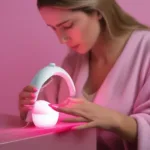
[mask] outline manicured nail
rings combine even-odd
[[[31,87],[32,92],[36,92],[38,90],[34,87]]]
[[[63,106],[64,106],[68,105],[69,101],[68,99],[64,101],[64,102],[58,105]]]
[[[49,104],[49,106],[55,109],[56,108],[57,110],[58,106],[59,105],[53,104]]]
[[[76,130],[78,128],[76,127],[72,127],[71,130]]]
[[[33,93],[31,94],[32,98],[35,98],[35,94]]]

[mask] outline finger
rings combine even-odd
[[[69,104],[69,99],[67,99],[62,103],[57,105],[60,107],[61,107],[65,106]]]
[[[19,97],[21,98],[19,99],[28,98],[34,99],[35,98],[35,94],[33,93],[27,92],[24,92],[20,93]]]
[[[64,107],[62,108],[66,107],[64,108],[68,107],[66,108],[71,108],[77,105],[74,105],[78,102],[76,101],[72,102],[70,99],[66,99],[63,103],[59,104],[49,104],[49,106],[55,108],[56,109]]]
[[[61,120],[63,122],[87,122],[89,121],[85,118],[81,117],[74,117],[70,118],[66,118]]]
[[[33,109],[33,107],[29,105],[23,105],[25,106],[21,107],[21,110],[24,111],[28,111]]]
[[[53,107],[55,106],[51,105],[52,108],[57,111],[60,112],[75,116],[76,116],[80,117],[78,116],[88,119],[87,115],[88,114],[83,111],[79,109],[74,108],[62,107],[57,107],[59,106]]]
[[[83,101],[83,100],[79,98],[75,98],[69,97],[68,100],[72,103],[79,103]]]
[[[76,112],[72,111],[74,110],[66,107],[60,107],[57,105],[50,105],[52,104],[48,105],[53,108],[55,110],[59,112],[70,114],[74,114]]]
[[[33,109],[33,107],[29,105],[23,105],[25,106],[20,106],[19,109],[21,112],[26,112]]]
[[[38,90],[36,88],[30,85],[29,85],[25,87],[24,86],[23,91],[30,92],[36,92]]]
[[[20,101],[20,105],[32,105],[36,102],[33,100],[29,100],[28,99]]]
[[[77,116],[81,114],[80,113],[78,110],[78,112],[71,108],[63,107],[59,107],[59,105],[55,104],[57,105],[53,104],[49,104],[50,107],[55,110],[59,112],[60,112],[68,114]]]
[[[31,110],[33,109],[33,105],[24,105],[24,108],[28,108],[26,109]]]
[[[90,123],[85,123],[85,124],[71,128],[74,130],[79,130],[91,128],[95,128],[96,127],[96,123],[94,122],[88,122]]]
[[[59,104],[58,104],[55,106],[62,107],[68,106],[68,108],[71,104],[76,103],[78,102],[76,101],[71,101],[68,97],[63,103]]]

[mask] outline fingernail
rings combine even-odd
[[[36,92],[38,90],[35,88],[32,89]]]
[[[59,105],[62,106],[68,105],[69,101],[69,99],[65,100],[62,104]]]
[[[35,94],[31,93],[33,94],[31,94],[32,98],[35,98]]]
[[[58,105],[54,104],[49,104],[50,107],[55,108],[57,109],[58,107]]]
[[[77,127],[73,127],[70,129],[75,130],[77,129]]]

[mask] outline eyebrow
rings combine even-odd
[[[56,25],[56,27],[58,27],[68,22],[70,20],[66,20]],[[52,26],[48,24],[48,26],[52,27]]]

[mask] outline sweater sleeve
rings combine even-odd
[[[149,144],[150,138],[150,74],[146,81],[137,98],[131,116],[132,117],[136,120],[137,124],[137,139],[135,143],[130,144],[126,142],[124,142],[126,149],[127,150],[131,150],[135,149],[140,150],[150,150],[150,142]]]

